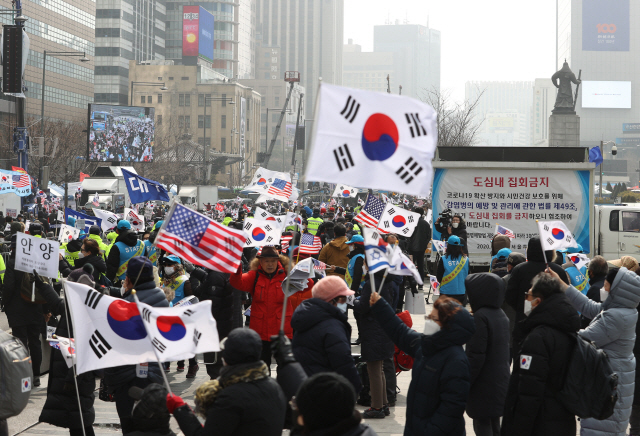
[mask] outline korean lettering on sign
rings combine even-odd
[[[59,246],[59,242],[38,238],[22,233],[18,233],[16,242],[17,246],[16,250],[15,265],[15,270],[31,273],[35,270],[39,274],[46,277],[57,278],[58,274]]]

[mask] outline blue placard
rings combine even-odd
[[[213,63],[214,51],[214,16],[200,5],[199,16],[199,36],[198,41],[199,45],[198,48],[199,56],[208,61]]]

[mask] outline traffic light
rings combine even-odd
[[[2,81],[4,93],[22,93],[22,56],[23,48],[22,44],[23,34],[22,26],[12,25],[5,25],[3,28],[3,39],[2,56],[3,76]]]

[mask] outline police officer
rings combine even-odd
[[[125,280],[128,263],[131,258],[143,255],[145,246],[142,241],[138,240],[136,233],[131,230],[131,224],[126,220],[120,220],[117,225],[116,230],[118,236],[115,242],[111,248],[109,254],[107,261],[107,278],[113,282]]]

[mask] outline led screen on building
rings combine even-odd
[[[202,7],[200,7],[199,18],[199,38],[198,55],[202,58],[210,62],[213,62],[214,46],[214,16]]]
[[[214,44],[214,19],[213,15],[201,6],[183,6],[183,56],[198,56],[210,62],[213,62]]]
[[[583,0],[582,9],[582,49],[585,51],[629,51],[630,47],[630,0]]]
[[[582,99],[582,108],[631,108],[631,82],[627,81],[582,81],[581,87]]]

